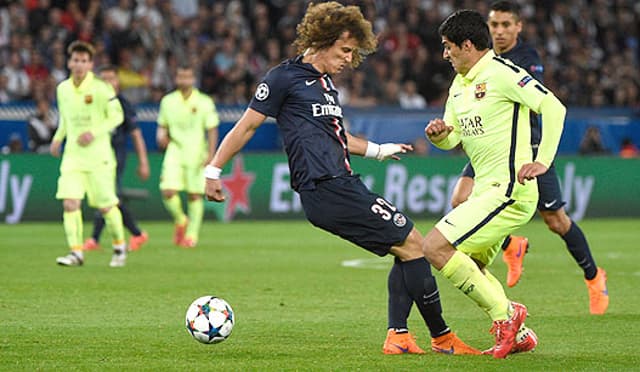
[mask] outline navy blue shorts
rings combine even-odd
[[[552,164],[546,173],[537,177],[538,190],[539,194],[539,199],[537,207],[538,211],[555,211],[561,208],[566,204],[563,199],[558,176],[554,164]],[[461,176],[474,178],[475,174],[474,170],[469,161],[464,167],[462,171]]]
[[[318,182],[315,190],[300,191],[301,202],[307,219],[315,226],[339,236],[377,255],[382,256],[388,254],[391,247],[403,243],[414,226],[413,222],[394,206],[383,198],[367,189],[358,176],[332,178],[334,179]]]

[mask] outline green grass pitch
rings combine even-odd
[[[131,253],[126,268],[109,268],[110,249],[87,253],[85,266],[78,268],[57,267],[55,258],[66,253],[62,223],[40,224],[0,225],[0,370],[180,370],[260,371],[283,370],[435,370],[551,370],[556,371],[631,370],[640,368],[637,346],[640,341],[640,297],[637,291],[640,278],[639,220],[625,219],[588,220],[581,223],[598,264],[607,270],[611,303],[606,316],[589,316],[587,291],[580,271],[567,252],[561,239],[549,232],[539,218],[518,232],[529,237],[531,244],[520,284],[506,291],[510,298],[527,304],[530,314],[527,324],[536,331],[541,341],[536,351],[499,360],[483,356],[448,356],[440,354],[385,356],[380,352],[386,330],[386,278],[391,259],[376,257],[303,221],[204,223],[200,245],[191,251],[172,246],[172,225],[161,222],[143,222],[151,241],[139,251]],[[237,322],[230,338],[219,345],[203,345],[193,340],[184,327],[185,310],[194,298],[210,294],[225,298],[235,309]],[[482,349],[491,347],[490,322],[484,313],[437,273],[447,323],[468,343]],[[422,348],[429,349],[427,330],[414,307],[409,324]],[[505,279],[505,266],[499,258],[491,266],[497,278]],[[424,233],[433,226],[433,221],[419,221],[416,226]]]

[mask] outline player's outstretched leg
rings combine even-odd
[[[404,282],[402,270],[399,259],[395,258],[394,263],[391,268],[388,277],[387,285],[388,289],[388,332],[382,348],[383,353],[388,355],[410,353],[421,354],[425,352],[416,344],[415,337],[409,334],[407,322],[413,304],[413,300],[409,294]]]
[[[523,262],[525,254],[528,250],[529,245],[527,237],[512,236],[508,236],[503,244],[504,248],[502,259],[506,264],[508,269],[507,274],[507,285],[511,287],[515,286],[520,279],[523,269]]]

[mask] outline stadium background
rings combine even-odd
[[[109,62],[118,65],[124,95],[138,106],[139,120],[155,165],[152,180],[142,184],[134,177],[135,157],[131,159],[125,183],[135,196],[147,196],[141,218],[165,218],[157,191],[160,153],[155,153],[155,121],[159,97],[174,88],[172,77],[178,61],[186,60],[196,66],[198,87],[215,99],[222,117],[221,134],[228,132],[250,98],[257,80],[271,67],[294,53],[291,46],[296,26],[308,1],[93,0],[85,1],[24,0],[0,2],[0,146],[4,149],[0,163],[0,217],[9,223],[23,220],[57,219],[59,210],[53,199],[58,160],[45,155],[30,155],[27,121],[34,113],[35,103],[43,99],[55,105],[55,85],[67,76],[64,51],[70,40],[83,39],[97,45],[96,66]],[[640,48],[639,44],[640,4],[634,1],[576,0],[564,2],[520,1],[525,25],[522,36],[538,48],[545,65],[545,82],[570,108],[559,152],[564,186],[571,186],[576,179],[565,177],[565,164],[570,164],[583,190],[590,188],[588,208],[573,218],[604,216],[639,216],[640,192],[635,186],[640,180],[640,160],[617,160],[622,140],[628,137],[634,144],[640,144]],[[423,124],[440,112],[453,71],[442,58],[437,26],[452,10],[468,6],[486,14],[489,1],[343,1],[361,6],[380,38],[379,50],[358,69],[336,79],[352,132],[378,142],[397,141],[421,144]],[[245,204],[208,208],[217,218],[298,218],[300,211],[274,212],[272,205],[277,164],[284,162],[278,133],[273,121],[263,125],[242,155],[249,174],[259,174],[262,186],[251,188]],[[424,174],[426,185],[435,175],[449,181],[465,161],[459,154],[445,154],[428,146],[412,159],[405,161],[409,174]],[[600,130],[604,158],[573,157],[581,152],[580,143],[591,126]],[[386,194],[387,174],[390,164],[383,166],[374,188]],[[436,217],[443,212],[443,208],[413,208],[418,216]],[[271,153],[272,164],[252,168],[266,152]],[[421,194],[431,201],[435,194],[425,191]],[[363,161],[361,169],[371,168]]]

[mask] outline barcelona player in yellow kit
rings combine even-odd
[[[160,184],[164,205],[173,218],[175,225],[174,243],[185,248],[196,247],[204,210],[204,202],[203,197],[205,189],[204,166],[212,159],[217,143],[219,119],[213,100],[208,96],[194,87],[194,72],[192,67],[183,65],[176,70],[176,90],[168,94],[161,100],[158,121],[157,141],[160,148],[167,148],[163,161]],[[187,213],[184,213],[180,196],[181,191],[186,191],[188,200]]]
[[[109,266],[116,267],[124,266],[126,257],[126,247],[121,213],[117,207],[118,201],[116,194],[115,171],[116,162],[111,143],[111,131],[123,121],[123,112],[114,90],[110,85],[99,79],[92,74],[94,49],[90,44],[76,40],[68,48],[70,77],[59,84],[57,88],[57,100],[59,112],[59,125],[51,145],[51,153],[55,156],[60,156],[62,143],[66,138],[66,143],[61,163],[56,198],[63,200],[63,222],[68,245],[71,251],[67,256],[58,257],[57,263],[64,266],[79,266],[83,264],[83,222],[80,206],[86,193],[90,206],[98,209],[103,215],[106,224],[111,233],[114,252]]]
[[[439,31],[444,49],[443,57],[451,63],[457,74],[450,88],[443,119],[431,120],[424,131],[426,135],[438,148],[451,149],[461,144],[475,170],[475,185],[469,199],[442,218],[424,239],[423,249],[425,256],[443,275],[487,313],[493,322],[492,331],[495,336],[495,345],[487,351],[496,358],[504,358],[516,348],[516,337],[521,330],[527,315],[526,306],[508,300],[501,284],[487,269],[499,251],[505,236],[527,223],[535,212],[538,199],[538,192],[535,177],[545,173],[553,161],[561,135],[566,109],[556,97],[523,69],[499,57],[489,48],[490,40],[489,30],[482,15],[473,10],[461,10],[452,14],[441,24]],[[545,128],[535,157],[530,144],[529,110],[543,114]]]

